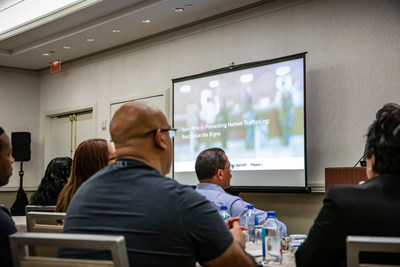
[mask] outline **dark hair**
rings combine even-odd
[[[203,151],[199,154],[196,160],[195,167],[196,175],[199,180],[206,179],[213,177],[217,172],[220,169],[224,169],[226,164],[226,160],[223,156],[225,155],[225,151],[219,148],[211,148]]]
[[[75,152],[71,171],[70,176],[67,183],[60,193],[57,201],[56,208],[56,212],[66,212],[67,209],[72,198],[79,187],[88,179],[94,174],[101,169],[107,166],[109,161],[108,142],[104,139],[95,138],[84,141],[78,146]]]
[[[379,117],[384,116],[388,114],[397,109],[400,109],[400,106],[398,104],[394,103],[386,103],[382,108],[377,111],[376,115],[376,119],[381,118]]]
[[[373,154],[375,157],[375,162],[374,171],[380,174],[400,172],[400,108],[396,108],[391,111],[377,118],[369,128],[367,136],[367,158],[371,158]]]
[[[67,182],[68,177],[70,174],[72,159],[68,157],[57,157],[50,161],[47,167],[43,178],[42,179],[37,191],[31,196],[30,200],[30,204],[35,205],[56,205],[57,199],[60,192]]]
[[[4,131],[2,127],[0,127],[0,137],[4,132]],[[0,141],[0,152],[1,152],[3,144],[2,143],[4,142]]]

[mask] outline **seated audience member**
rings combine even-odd
[[[5,267],[12,267],[13,265],[11,250],[9,242],[9,236],[17,231],[14,222],[11,217],[10,212],[4,207],[0,205],[0,266]],[[14,159],[11,153],[12,149],[9,137],[5,134],[4,130],[0,126],[0,187],[8,184],[10,178],[13,170],[12,166]]]
[[[130,101],[117,110],[110,123],[110,134],[115,145],[117,161],[96,174],[81,186],[70,203],[64,226],[64,233],[91,233],[121,235],[125,237],[130,266],[195,266],[197,260],[204,266],[256,266],[255,259],[244,251],[245,238],[237,221],[229,221],[230,232],[211,203],[192,189],[164,176],[169,172],[172,161],[172,138],[175,133],[160,110],[144,103]],[[110,258],[101,251],[89,252],[80,250],[62,249],[58,256],[72,258],[78,256],[89,258]]]
[[[400,109],[397,108],[383,116],[379,116],[369,128],[367,136],[367,166],[366,171],[368,179],[365,183],[357,186],[335,186],[330,189],[324,200],[324,204],[309,232],[308,237],[296,253],[296,263],[298,267],[307,266],[345,266],[346,258],[346,236],[351,235],[382,236],[400,236],[400,129]],[[393,260],[385,254],[385,260]],[[399,255],[393,254],[399,260]]]
[[[391,113],[392,111],[400,109],[400,105],[399,105],[395,103],[387,103],[380,109],[376,112],[376,119],[381,118],[379,117],[384,116],[387,114]],[[365,148],[364,153],[362,160],[365,164],[366,161],[367,153],[367,144],[365,144]],[[363,166],[365,166],[364,164]]]
[[[104,139],[95,138],[84,141],[78,146],[75,152],[72,167],[68,181],[60,193],[56,205],[56,212],[66,212],[72,198],[80,186],[94,174],[109,164],[112,160],[114,156],[114,148]]]
[[[32,195],[30,199],[31,205],[40,205],[44,206],[49,205],[56,205],[57,200],[61,190],[62,190],[65,185],[70,174],[72,159],[68,157],[57,157],[50,161],[47,167],[43,178],[42,179],[37,191]]]
[[[195,165],[195,169],[197,177],[200,183],[197,185],[195,190],[206,197],[210,201],[219,209],[222,204],[228,207],[228,211],[232,217],[242,217],[246,212],[248,203],[246,202],[238,196],[234,196],[227,193],[223,190],[230,187],[230,181],[232,177],[229,160],[224,151],[219,148],[212,148],[202,151],[197,157]],[[259,225],[262,225],[265,221],[267,216],[267,212],[258,209],[254,209],[257,215]],[[284,223],[280,222],[282,229],[282,235],[287,236],[287,231],[286,226]]]

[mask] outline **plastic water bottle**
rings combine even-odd
[[[251,204],[247,206],[248,209],[244,216],[245,218],[245,227],[247,227],[248,235],[248,242],[255,243],[256,243],[255,224],[256,226],[256,215],[254,209],[254,205],[251,205]]]
[[[220,208],[219,214],[220,213],[222,219],[224,220],[230,218],[231,216],[227,210],[227,206],[223,205]]]
[[[281,228],[280,224],[276,221],[276,215],[275,211],[267,211],[267,219],[263,225],[262,232],[262,246],[263,260],[266,264],[270,265],[275,264],[281,264],[282,260],[282,235]]]

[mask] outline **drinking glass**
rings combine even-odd
[[[295,258],[295,254],[298,248],[304,242],[307,237],[307,235],[303,234],[293,234],[289,236],[289,255],[287,255],[291,258]]]

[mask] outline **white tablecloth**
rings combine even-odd
[[[28,231],[26,229],[26,216],[12,216],[12,220],[13,219],[16,226],[17,232],[24,232]]]
[[[255,257],[258,263],[260,263],[262,259],[262,243],[260,242],[256,243],[246,243],[246,250],[247,252]],[[276,266],[289,267],[296,267],[295,260],[293,257],[289,257],[289,253],[286,251],[284,251],[283,254],[282,264]]]

